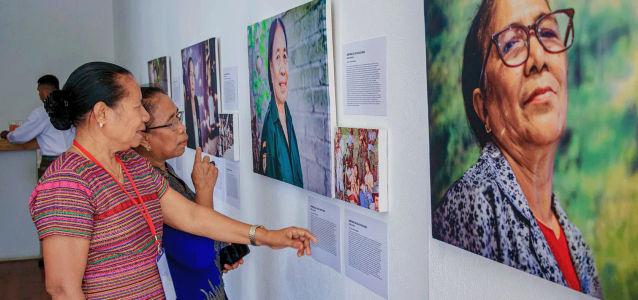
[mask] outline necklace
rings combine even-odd
[[[104,166],[107,172],[114,174],[116,176],[114,176],[119,183],[123,183],[123,179],[122,168],[120,164],[117,164],[118,170],[118,172],[114,172],[111,169]],[[72,145],[72,148],[74,148],[78,150],[78,152],[75,152],[86,158],[90,160],[83,152],[74,145]]]

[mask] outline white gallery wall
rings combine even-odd
[[[39,77],[46,74],[52,74],[58,77],[62,86],[72,71],[84,63],[98,60],[113,61],[114,56],[113,37],[113,17],[111,1],[90,0],[86,1],[64,0],[22,0],[18,1],[0,0],[0,63],[0,102],[2,106],[0,113],[0,128],[6,130],[9,120],[24,120],[32,110],[41,105],[36,88]]]
[[[307,2],[303,0],[124,1],[10,1],[0,0],[0,86],[1,96],[0,127],[18,116],[25,116],[39,104],[34,83],[41,74],[54,73],[64,82],[72,70],[84,62],[102,60],[113,62],[131,70],[141,84],[148,82],[146,61],[165,55],[171,56],[172,76],[181,78],[181,49],[212,37],[220,37],[220,68],[238,66],[239,125],[241,181],[241,211],[220,201],[214,204],[218,211],[244,222],[264,224],[268,228],[280,228],[293,225],[308,227],[307,197],[311,195],[337,205],[343,210],[350,209],[388,223],[389,299],[581,299],[587,296],[432,239],[430,225],[428,126],[423,0],[332,0],[332,20],[334,41],[337,126],[383,128],[388,130],[388,183],[389,213],[379,214],[315,194],[252,172],[246,26]],[[339,273],[309,257],[297,258],[293,249],[275,251],[262,247],[252,247],[244,265],[225,275],[226,289],[230,299],[383,299],[345,276],[344,269]],[[386,35],[388,47],[388,113],[387,117],[345,116],[341,108],[343,97],[341,58],[341,45]],[[0,202],[26,208],[30,191],[15,192],[5,184],[12,173],[0,170]],[[194,153],[188,149],[182,159],[185,167],[184,177],[188,182]],[[2,214],[0,225],[1,232],[22,230]],[[29,219],[22,227],[34,234],[34,228]],[[0,235],[2,246],[12,241]]]
[[[181,75],[181,49],[212,37],[220,37],[220,68],[238,66],[238,81],[241,182],[242,209],[238,210],[222,202],[215,202],[215,210],[244,222],[265,224],[268,228],[279,228],[292,225],[307,227],[307,196],[311,195],[337,205],[344,209],[351,209],[386,222],[388,226],[389,258],[389,299],[571,299],[588,298],[582,294],[432,239],[430,225],[428,126],[423,0],[332,0],[337,116],[337,126],[383,128],[388,129],[389,141],[388,173],[390,210],[388,214],[378,214],[252,173],[249,92],[247,55],[247,26],[306,2],[302,0],[179,1],[133,1],[115,0],[113,5],[115,24],[115,62],[131,70],[141,83],[148,82],[146,61],[165,55],[171,56],[173,77]],[[273,251],[269,249],[253,247],[244,265],[224,276],[230,299],[383,299],[347,277],[343,270],[339,273],[311,258],[297,259],[292,250]],[[388,117],[346,116],[342,113],[343,87],[339,85],[343,72],[340,55],[341,45],[387,35],[388,71]],[[188,149],[183,158],[185,169],[183,176],[188,182],[194,153]]]
[[[44,74],[55,74],[63,85],[71,72],[80,65],[89,61],[101,60],[114,61],[112,2],[95,0],[85,1],[57,0],[42,1],[38,0],[0,0],[0,106],[0,130],[7,130],[10,120],[25,120],[31,111],[42,104],[38,97],[37,80]],[[35,151],[0,152],[0,260],[27,258],[39,256],[39,246],[35,229],[28,210],[28,201],[36,182],[36,158]]]
[[[276,1],[244,0],[236,1],[114,1],[115,35],[115,62],[131,70],[142,84],[148,81],[146,61],[165,55],[171,56],[173,76],[182,76],[180,49],[212,37],[220,37],[220,68],[238,66],[239,125],[242,211],[221,202],[215,202],[215,209],[243,222],[264,224],[268,228],[282,228],[290,225],[308,227],[307,198],[311,195],[342,207],[380,219],[388,224],[389,260],[389,298],[394,299],[411,299],[428,298],[428,227],[429,203],[425,197],[427,189],[427,133],[426,126],[427,116],[425,76],[423,5],[418,2],[366,1],[332,1],[334,45],[336,61],[336,83],[342,82],[339,54],[342,44],[383,36],[388,36],[388,96],[390,104],[387,117],[344,116],[340,109],[342,88],[337,84],[337,122],[339,126],[387,128],[389,133],[389,183],[390,213],[380,214],[332,199],[253,173],[252,168],[247,39],[247,26],[307,2],[303,0],[281,0]],[[224,276],[227,292],[231,299],[383,299],[345,276],[344,270],[339,273],[309,257],[298,259],[292,249],[276,251],[252,247],[244,265]],[[193,151],[188,150],[184,157],[184,166],[192,166]],[[190,170],[183,177],[190,178]]]

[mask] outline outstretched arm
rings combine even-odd
[[[9,140],[11,143],[22,144],[27,142],[37,137],[46,127],[49,121],[48,115],[38,110],[34,110],[25,121],[22,125],[17,128],[12,132],[8,133],[5,138]]]
[[[241,244],[251,244],[248,235],[251,225],[246,224],[227,217],[211,209],[197,204],[188,200],[170,187],[160,200],[164,217],[164,222],[171,227],[200,236],[204,236],[215,240]],[[255,233],[255,240],[257,245],[266,245],[273,249],[281,249],[287,247],[298,249],[297,255],[300,257],[304,255],[304,250],[306,255],[311,255],[310,242],[317,243],[317,239],[307,230],[294,227],[289,227],[278,230],[269,230],[258,228]]]

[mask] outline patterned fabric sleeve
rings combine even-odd
[[[152,172],[152,174],[153,184],[154,184],[158,199],[161,199],[164,194],[165,194],[169,187],[168,182],[159,172],[152,167],[149,162],[149,167]]]
[[[90,239],[93,232],[93,216],[95,212],[95,208],[92,202],[92,193],[82,178],[79,177],[77,173],[66,170],[60,170],[49,174],[40,182],[32,194],[29,205],[31,215],[37,230],[40,240],[53,235],[61,235],[86,239]]]

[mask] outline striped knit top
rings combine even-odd
[[[85,157],[73,152],[65,152],[47,169],[30,198],[30,211],[40,239],[55,235],[60,235],[90,240],[87,263],[82,284],[83,291],[88,299],[164,299],[164,294],[155,260],[157,251],[151,232],[140,211],[108,173]],[[131,149],[117,153],[129,172],[152,218],[157,234],[162,237],[163,218],[159,200],[168,188],[167,182],[158,172],[154,170],[149,162]],[[125,174],[123,185],[132,197],[137,196]]]

